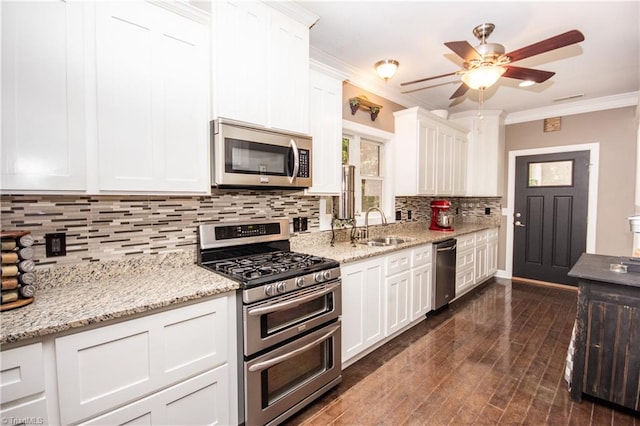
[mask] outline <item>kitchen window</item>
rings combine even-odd
[[[345,121],[344,132],[342,142],[342,164],[350,164],[355,166],[355,200],[357,225],[364,225],[364,214],[370,207],[378,207],[384,211],[387,218],[392,221],[393,201],[394,197],[393,190],[393,181],[388,177],[392,175],[391,137],[385,138],[388,134],[366,126],[359,125]],[[381,223],[379,212],[375,211],[370,214],[370,224]]]

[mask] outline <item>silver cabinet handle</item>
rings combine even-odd
[[[249,372],[255,372],[264,370],[273,366],[281,362],[285,361],[294,357],[318,345],[335,333],[340,327],[340,323],[338,325],[332,328],[329,332],[317,339],[299,348],[287,353],[282,355],[260,363],[255,364],[249,367]]]
[[[296,143],[295,140],[291,139],[290,142],[290,147],[292,148],[294,156],[294,166],[292,176],[289,177],[289,182],[293,184],[293,182],[297,176],[299,169],[299,151]]]
[[[296,306],[324,295],[331,292],[340,285],[340,281],[330,285],[329,285],[323,289],[304,296],[295,298],[295,299],[266,306],[250,309],[246,312],[252,316],[258,316],[269,313],[275,312]]]
[[[515,221],[514,225],[518,227],[524,227],[526,226],[519,221]]]

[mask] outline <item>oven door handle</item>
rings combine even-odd
[[[299,348],[287,353],[269,360],[252,365],[247,369],[251,372],[256,372],[264,370],[284,361],[292,358],[318,345],[335,333],[340,327],[340,323],[332,328],[329,332],[317,339]]]
[[[246,312],[252,316],[258,316],[297,306],[310,300],[312,300],[320,296],[322,296],[331,292],[341,284],[339,283],[335,283],[329,285],[322,290],[288,301],[274,304],[272,305],[250,309]]]

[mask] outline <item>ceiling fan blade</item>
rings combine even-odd
[[[583,41],[585,39],[583,34],[577,30],[572,30],[558,35],[538,42],[503,55],[511,58],[511,62],[517,61],[536,55],[570,45]]]
[[[466,84],[462,83],[458,88],[451,96],[449,99],[454,99],[463,96],[469,89],[469,88]]]
[[[457,74],[455,73],[457,72],[453,72],[451,73],[450,73],[434,76],[416,80],[402,83],[400,83],[400,86],[404,86],[408,85],[422,82],[430,80],[449,76]]]
[[[522,80],[529,80],[533,81],[537,83],[541,83],[547,80],[553,76],[556,72],[552,72],[527,68],[517,67],[509,65],[504,67],[506,68],[506,72],[501,76]]]
[[[444,43],[446,46],[459,56],[466,62],[469,62],[474,59],[478,60],[482,60],[482,55],[481,55],[466,41],[455,41],[453,42],[448,42]]]

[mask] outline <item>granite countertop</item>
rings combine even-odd
[[[426,225],[417,224],[409,227],[391,227],[379,226],[372,228],[371,237],[391,235],[401,237],[409,237],[413,240],[395,246],[373,247],[356,243],[355,247],[349,241],[337,242],[332,248],[328,241],[315,241],[292,239],[292,250],[334,259],[342,263],[353,262],[417,246],[436,242],[497,226],[493,224],[459,224],[455,226],[454,231],[449,232],[429,230]]]
[[[100,322],[145,312],[231,291],[239,287],[238,283],[196,265],[194,254],[189,254],[184,260],[167,262],[108,262],[98,265],[90,264],[86,267],[62,267],[52,271],[43,271],[39,274],[38,287],[33,303],[29,305],[0,313],[0,344],[39,337]]]
[[[568,275],[574,277],[591,280],[640,288],[640,273],[634,272],[621,273],[610,270],[610,264],[619,264],[621,261],[629,259],[628,257],[622,257],[590,254],[584,253],[570,271]]]
[[[0,344],[40,337],[68,330],[166,307],[177,306],[182,303],[232,291],[239,289],[238,283],[201,267],[195,264],[195,253],[185,252],[133,258],[120,261],[91,263],[84,265],[62,266],[37,270],[37,290],[34,301],[29,305],[0,313]],[[425,225],[415,224],[410,226],[379,226],[370,228],[371,236],[390,235],[410,237],[411,241],[396,246],[374,247],[358,244],[354,247],[350,242],[336,242],[334,247],[330,246],[330,233],[323,232],[306,234],[301,238],[295,237],[290,240],[292,250],[334,259],[343,264],[442,240],[496,226],[488,224],[459,224],[453,232],[430,231]]]

